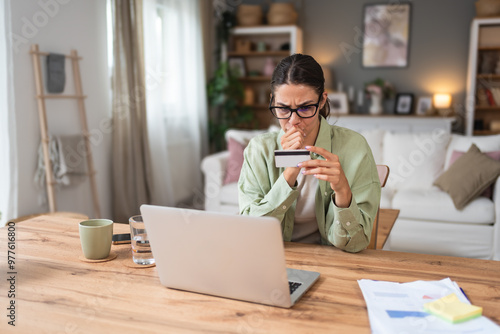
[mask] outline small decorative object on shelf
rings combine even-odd
[[[273,59],[270,57],[269,56],[266,60],[264,68],[263,73],[265,76],[272,76],[275,66]]]
[[[261,41],[260,40],[257,44],[257,51],[259,52],[263,52],[267,50],[267,46],[265,42]]]
[[[255,95],[254,90],[250,87],[245,87],[244,94],[244,104],[247,105],[253,105],[255,102]]]
[[[481,74],[490,74],[494,73],[496,67],[499,60],[499,56],[498,52],[494,51],[491,51],[487,52],[482,52],[479,59],[480,63],[479,67],[480,73]]]
[[[332,114],[347,114],[349,113],[349,109],[347,95],[343,92],[337,92],[333,93],[328,93],[328,98],[330,103],[331,111]]]
[[[260,5],[250,5],[242,4],[238,6],[237,15],[238,26],[257,26],[262,24],[263,14],[262,9]]]
[[[370,114],[382,114],[384,111],[382,105],[383,100],[393,98],[395,94],[395,90],[393,86],[388,82],[380,78],[378,78],[373,81],[365,84],[365,92],[367,96],[371,102],[369,110]]]
[[[477,0],[475,4],[476,10],[476,16],[479,17],[483,17],[500,16],[500,0]]]
[[[250,40],[246,39],[237,39],[235,45],[236,43],[235,49],[236,47],[236,52],[243,53],[250,52],[251,50],[252,44]]]
[[[451,108],[451,95],[449,94],[434,94],[433,99],[433,104],[439,115],[444,116],[450,115],[454,112]]]
[[[431,114],[432,106],[432,97],[428,96],[424,96],[426,97],[419,97],[416,110],[416,114],[419,115],[423,116]]]
[[[396,97],[395,112],[397,114],[402,114],[406,115],[411,114],[413,107],[413,102],[414,98],[413,94],[409,93],[398,93]]]
[[[233,58],[229,58],[228,63],[229,61],[229,68],[233,75],[238,78],[247,76],[246,75],[246,68],[244,59],[240,57],[231,57]]]
[[[269,25],[292,25],[296,23],[298,15],[292,3],[271,3],[269,11],[267,15],[267,18]]]
[[[361,89],[360,89],[357,94],[357,101],[356,112],[358,113],[362,113],[364,112],[363,108],[364,104],[364,91]]]
[[[498,120],[493,120],[495,121],[491,121],[490,126],[490,130],[496,132],[500,132],[500,121]]]

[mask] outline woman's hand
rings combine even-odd
[[[284,150],[288,150],[303,149],[305,137],[306,136],[304,130],[295,125],[292,125],[281,138],[281,145],[283,149]]]
[[[295,125],[292,125],[281,138],[281,145],[284,150],[291,150],[300,149],[304,147],[305,134],[304,130]],[[286,180],[290,187],[294,187],[297,177],[300,172],[300,167],[287,167],[284,171],[284,176]]]
[[[313,175],[318,179],[330,182],[331,189],[335,192],[335,203],[337,207],[346,208],[350,206],[352,194],[348,181],[344,173],[338,156],[322,148],[313,146],[306,146],[305,148],[310,151],[318,154],[324,157],[326,160],[317,159],[313,159],[302,162],[299,166],[305,169],[301,172],[305,175]]]

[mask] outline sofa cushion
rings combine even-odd
[[[500,150],[500,135],[484,136],[465,136],[461,135],[453,134],[447,149],[444,170],[447,170],[451,164],[450,162],[453,151],[461,151],[465,152],[469,149],[472,143],[476,144],[477,147],[483,152],[496,151]]]
[[[384,187],[384,188],[381,189],[381,191],[380,208],[388,209],[392,208],[392,202],[395,191],[396,190],[392,189]]]
[[[449,195],[436,187],[431,187],[430,189],[412,190],[401,190],[396,193],[393,199],[392,204],[393,208],[400,210],[399,218],[435,221],[466,223],[473,224],[491,224],[495,222],[495,210],[493,201],[484,197],[479,197],[472,201],[461,211],[456,209]]]
[[[494,160],[489,157],[480,151],[473,143],[468,151],[454,162],[447,171],[446,171],[433,183],[437,186],[450,195],[456,208],[460,210],[464,208],[470,201],[477,197],[500,176],[500,162]]]
[[[244,159],[243,154],[244,150],[246,146],[237,141],[233,138],[228,138],[227,143],[227,148],[229,155],[227,162],[226,168],[226,172],[223,183],[224,185],[230,183],[238,181]]]
[[[369,145],[376,164],[382,164],[383,151],[382,150],[382,146],[385,130],[376,129],[374,130],[364,130],[359,132],[366,140]]]
[[[440,173],[442,173],[446,151],[450,136],[450,134],[441,129],[437,129],[431,133],[396,134],[388,132],[385,133],[383,144],[383,156],[384,164],[388,165],[390,169],[390,175],[386,187],[399,190],[402,189],[428,189]]]
[[[252,130],[230,129],[226,131],[225,136],[227,144],[227,149],[229,152],[226,168],[226,174],[223,181],[223,184],[227,184],[238,181],[243,163],[243,152],[251,139],[256,136],[268,132],[275,131],[279,131],[279,127],[275,125],[271,125],[267,130]]]
[[[237,182],[233,182],[235,183],[230,183],[226,185],[222,186],[220,193],[220,200],[221,204],[229,204],[238,206],[238,186]]]
[[[398,217],[383,249],[394,251],[418,253],[485,259],[492,259],[494,246],[494,226],[488,225],[452,224],[447,222],[431,221],[418,221],[411,219],[406,219]]]

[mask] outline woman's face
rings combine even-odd
[[[295,109],[301,106],[309,105],[318,103],[319,97],[313,88],[309,86],[300,84],[284,84],[275,88],[273,106],[287,107]],[[305,133],[307,138],[313,138],[315,141],[319,128],[320,121],[319,116],[319,112],[326,102],[326,92],[324,92],[319,105],[316,115],[310,118],[301,118],[294,111],[289,119],[279,119],[280,125],[284,132],[285,132],[293,126],[301,128]]]

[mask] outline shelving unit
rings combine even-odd
[[[229,60],[237,58],[241,58],[245,68],[245,75],[240,78],[245,88],[246,95],[245,100],[247,105],[251,106],[254,111],[259,122],[260,127],[268,127],[274,120],[267,109],[269,101],[270,87],[271,77],[268,72],[266,76],[264,69],[267,62],[271,61],[275,65],[283,58],[295,53],[302,52],[302,32],[300,28],[294,25],[287,26],[267,26],[245,27],[237,27],[232,31],[229,42],[227,55]],[[264,50],[258,48],[264,46]],[[284,45],[288,45],[285,49]]]
[[[466,135],[485,135],[500,134],[500,25],[500,17],[494,17],[490,18],[478,18],[473,20],[471,25],[469,57],[467,85],[466,116]],[[490,62],[489,66],[486,62]]]

